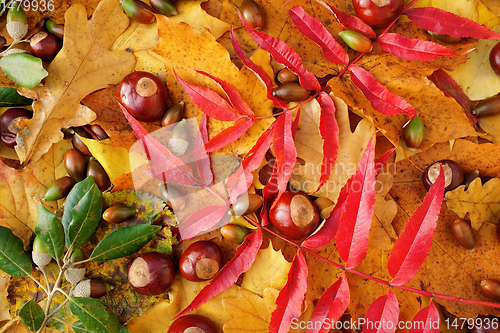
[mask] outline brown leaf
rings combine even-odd
[[[62,50],[49,66],[48,70],[49,74],[44,85],[31,90],[23,89],[24,95],[38,98],[33,104],[34,115],[32,119],[25,119],[17,122],[17,127],[23,144],[17,144],[16,149],[22,163],[32,160],[37,161],[50,147],[54,143],[62,139],[61,128],[84,125],[95,119],[95,113],[79,104],[82,99],[93,91],[104,88],[109,84],[117,84],[127,74],[131,71],[135,63],[135,57],[130,53],[123,51],[108,51],[116,38],[126,29],[129,20],[118,2],[111,0],[105,0],[100,2],[90,21],[88,21],[85,7],[79,4],[73,5],[66,13],[65,37]]]
[[[376,193],[374,214],[372,217],[372,221],[369,238],[369,247],[384,250],[390,250],[394,244],[394,241],[398,238],[392,225],[392,221],[397,213],[397,204],[387,195],[393,183],[393,176],[388,173],[378,174],[376,178]],[[385,200],[387,196],[389,200]]]

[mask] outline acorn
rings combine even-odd
[[[87,279],[77,284],[73,292],[73,297],[86,297],[99,298],[105,295],[115,288],[103,280],[97,279]]]
[[[96,124],[90,126],[90,129],[95,135],[98,139],[99,140],[105,140],[109,138],[109,137],[105,131],[104,131],[100,125]]]
[[[459,164],[454,161],[450,160],[442,160],[434,163],[425,169],[422,175],[422,180],[423,184],[427,191],[428,191],[439,175],[440,169],[440,164],[442,165],[445,176],[445,191],[449,191],[454,189],[462,184],[464,176],[463,171]]]
[[[452,233],[454,237],[460,245],[469,250],[473,250],[475,246],[476,242],[474,231],[469,223],[461,219],[456,219],[452,225]]]
[[[234,216],[242,216],[251,214],[258,210],[262,206],[263,200],[261,196],[257,194],[248,194],[247,196],[243,196],[235,202],[232,206],[232,212],[234,212]],[[231,215],[231,211],[227,213]]]
[[[86,175],[87,166],[87,162],[83,154],[78,150],[73,148],[67,151],[64,156],[64,165],[66,170],[71,178],[73,178],[77,183],[85,179]]]
[[[342,39],[349,47],[355,51],[362,53],[367,53],[371,51],[373,46],[371,39],[366,36],[362,33],[358,31],[352,30],[346,30],[338,33]]]
[[[93,157],[91,157],[88,163],[87,168],[87,177],[89,176],[93,176],[95,182],[101,192],[108,190],[111,186],[111,182],[106,172],[100,163]]]
[[[493,116],[499,114],[500,114],[500,96],[497,95],[483,100],[478,103],[476,107],[471,112],[479,118]]]
[[[184,114],[184,102],[180,102],[175,104],[168,108],[166,112],[164,114],[161,120],[161,123],[162,127],[166,127],[174,124],[178,122],[183,118]]]
[[[259,181],[263,186],[267,185],[272,176],[273,170],[269,164],[266,164],[260,169],[259,174]]]
[[[244,0],[240,7],[240,11],[246,23],[252,28],[258,30],[262,29],[264,25],[264,17],[263,12],[260,6],[252,0]]]
[[[415,150],[419,148],[423,140],[425,132],[423,121],[417,114],[406,126],[404,130],[404,137],[407,147],[411,150]]]
[[[172,132],[172,136],[168,142],[168,148],[174,155],[179,156],[183,155],[186,151],[189,145],[189,129],[186,121],[183,120],[179,122],[175,126]]]
[[[75,182],[72,178],[68,176],[64,176],[56,180],[49,185],[45,193],[43,200],[46,201],[53,201],[61,199],[67,196],[73,187]]]
[[[19,2],[15,1],[12,4],[12,5],[7,14],[6,22],[7,22],[6,26],[8,34],[15,40],[19,40],[26,36],[28,29],[27,18],[25,13]]]
[[[86,155],[91,155],[91,154],[88,148],[78,136],[78,135],[74,134],[72,140],[73,146],[77,149],[82,153]]]
[[[299,82],[299,80],[298,76],[289,69],[287,68],[283,68],[283,69],[279,71],[276,77],[277,81],[278,81],[283,84],[291,82]]]
[[[71,256],[70,260],[71,266],[64,272],[66,280],[72,284],[72,285],[76,285],[84,277],[86,270],[85,264],[73,264],[82,261],[85,259],[83,252],[80,248],[74,250]]]
[[[46,244],[45,243],[38,234],[35,238],[33,243],[32,260],[39,268],[43,268],[44,267],[51,262],[52,258],[50,254],[48,253]]]
[[[149,2],[154,11],[157,13],[167,16],[177,15],[178,13],[173,3],[169,0],[149,0]]]
[[[155,17],[152,11],[152,8],[143,2],[138,0],[119,0],[122,6],[125,13],[133,20],[139,23],[144,24],[149,24],[155,22]]]
[[[242,226],[234,224],[228,224],[220,228],[221,235],[228,241],[232,243],[239,244],[243,242],[245,238],[250,232],[248,229]]]
[[[499,300],[500,300],[500,280],[496,279],[485,279],[480,282],[480,286],[483,292],[488,296],[494,299]]]
[[[435,38],[441,41],[452,44],[455,44],[461,41],[462,39],[462,37],[456,37],[438,33],[430,31],[427,32]]]
[[[58,24],[52,20],[50,19],[48,19],[45,23],[45,27],[49,33],[62,40],[64,35],[64,24]]]
[[[118,204],[119,205],[114,205],[108,208],[104,211],[102,216],[104,220],[110,223],[120,223],[125,221],[131,218],[137,214],[137,209],[126,205]]]
[[[303,88],[299,83],[294,82],[290,82],[282,85],[276,89],[273,93],[277,97],[289,102],[299,102],[304,100],[308,98],[310,94],[309,90]]]

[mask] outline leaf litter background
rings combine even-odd
[[[92,121],[102,126],[111,137],[105,149],[95,145],[93,153],[106,167],[118,189],[132,189],[131,171],[113,162],[113,156],[128,160],[127,151],[136,139],[116,103],[116,85],[131,69],[165,73],[164,77],[172,103],[184,100],[188,117],[201,117],[201,112],[185,94],[175,78],[173,70],[185,80],[219,91],[213,82],[193,70],[203,70],[228,82],[237,88],[256,115],[270,115],[273,106],[266,98],[266,91],[253,74],[245,68],[238,69],[229,39],[229,24],[233,25],[236,35],[246,52],[252,53],[258,48],[242,27],[235,10],[242,1],[182,1],[177,4],[180,15],[172,18],[158,17],[157,22],[148,26],[129,23],[117,1],[107,1],[102,13],[94,12],[99,1],[82,2],[82,7],[74,5],[65,18],[66,6],[56,1],[56,11],[49,13],[30,13],[30,27],[46,15],[58,22],[65,22],[68,33],[63,50],[49,68],[54,86],[72,86],[67,98],[42,88],[21,91],[29,97],[38,96],[34,120],[19,123],[35,131],[43,129],[38,139],[27,143],[26,151],[17,149],[22,162],[32,160],[26,168],[17,171],[0,162],[1,202],[0,211],[1,224],[10,227],[27,245],[36,221],[36,206],[46,186],[54,179],[63,175],[62,156],[71,144],[61,139],[60,128],[85,124]],[[478,144],[478,133],[468,120],[459,104],[442,94],[427,77],[438,68],[449,70],[471,99],[478,100],[492,95],[500,91],[500,82],[488,66],[486,56],[495,42],[466,40],[452,47],[459,54],[476,47],[470,54],[423,63],[405,61],[383,52],[377,45],[371,54],[364,56],[358,64],[368,70],[391,91],[401,96],[415,106],[424,121],[427,132],[423,150],[407,160],[398,160],[391,174],[383,173],[378,176],[380,191],[377,196],[370,237],[370,250],[358,270],[385,279],[390,279],[386,264],[389,252],[409,217],[421,203],[425,194],[421,181],[421,170],[435,161],[447,158],[458,161],[468,173],[477,170],[484,176],[496,177],[500,171],[498,138],[500,117],[481,120],[480,124],[493,143]],[[480,293],[479,280],[497,275],[499,245],[494,233],[500,212],[497,179],[482,185],[475,182],[465,194],[461,188],[447,194],[429,256],[417,276],[406,285],[459,297],[488,300]],[[266,331],[278,292],[285,282],[296,249],[275,238],[258,255],[252,269],[245,274],[239,286],[234,286],[195,311],[213,318],[220,329],[224,324],[227,332]],[[330,177],[334,190],[323,189],[319,195],[336,199],[339,189],[353,173],[371,135],[378,129],[377,158],[395,145],[400,146],[401,128],[405,121],[404,116],[385,116],[373,110],[365,97],[353,85],[348,75],[328,81],[328,85],[336,96],[337,118],[340,129],[339,164],[355,166]],[[305,67],[320,77],[338,73],[340,68],[324,59],[318,47],[296,30],[286,11],[293,5],[301,5],[309,13],[323,22],[334,36],[343,29],[328,11],[314,2],[298,1],[284,7],[281,1],[258,1],[266,13],[267,23],[264,32],[283,40],[301,55]],[[188,304],[205,284],[189,282],[178,277],[166,302],[160,302],[127,326],[132,333],[147,328],[152,332],[164,332],[174,316]],[[500,7],[493,1],[444,1],[421,0],[413,6],[434,6],[473,19],[492,28],[499,23]],[[304,106],[295,142],[299,157],[316,165],[321,162],[322,152],[317,150],[319,109],[315,101]],[[341,271],[306,254],[309,271],[304,316],[310,316],[314,301],[341,275]],[[369,304],[388,291],[386,286],[348,274],[351,297],[349,312],[356,318],[365,316]],[[449,230],[451,222],[470,211],[473,226],[477,230],[478,242],[474,252],[464,250],[453,239]],[[219,152],[233,155],[245,154],[269,125],[271,120],[258,120],[242,138]],[[429,302],[418,295],[395,289],[401,308],[400,320],[409,320]],[[451,312],[460,317],[471,318],[479,314],[499,314],[498,310],[438,300]],[[113,59],[101,65],[112,74],[92,79],[92,84],[82,89],[78,80],[99,69],[90,59]],[[430,39],[424,30],[402,21],[391,30],[413,38]],[[265,51],[257,51],[252,59],[272,76],[272,68],[279,68]],[[293,179],[312,192],[316,179],[298,166]],[[213,238],[222,245],[229,260],[235,247],[222,240],[215,232],[200,238]],[[211,138],[231,124],[211,120],[208,130]],[[333,243],[317,251],[325,257],[340,262]],[[326,1],[344,12],[353,13],[350,0]],[[59,119],[55,111],[58,106],[76,111]],[[2,299],[2,319],[10,318],[7,297]],[[366,117],[361,121],[347,112],[347,105]],[[14,321],[7,326],[12,333],[22,331]],[[115,278],[112,268],[117,262],[103,264],[112,272],[102,274]],[[241,326],[242,318],[256,318],[252,325]],[[16,86],[5,77],[0,77],[1,86]],[[24,287],[11,285],[9,289],[17,294]],[[83,58],[77,58],[74,49],[85,50]],[[57,73],[74,71],[66,79]],[[160,127],[152,124],[145,127],[151,132]],[[89,42],[94,39],[103,39],[97,46]],[[486,203],[482,199],[487,193],[492,199]],[[5,156],[6,148],[0,146],[0,153]],[[138,314],[146,307],[137,307]],[[81,100],[84,106],[75,107]]]

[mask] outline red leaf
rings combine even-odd
[[[222,148],[228,144],[233,142],[240,138],[250,126],[252,126],[255,120],[254,118],[242,118],[235,121],[234,125],[222,131],[214,137],[203,147],[205,148],[201,147],[194,152],[197,152],[201,149],[205,149],[208,153]]]
[[[465,113],[469,119],[473,124],[477,124],[477,117],[472,114],[472,103],[467,95],[463,91],[462,89],[454,79],[442,69],[437,69],[429,78],[446,96],[454,98],[462,107],[464,109]]]
[[[404,99],[397,95],[388,91],[386,87],[379,83],[374,76],[362,68],[356,65],[350,65],[349,69],[351,73],[351,79],[356,86],[360,89],[370,102],[374,109],[379,112],[388,115],[394,115],[403,113],[413,118],[418,112],[407,102]]]
[[[398,301],[392,290],[389,290],[388,295],[380,297],[371,304],[367,312],[366,319],[362,333],[394,333],[398,327],[399,308]]]
[[[288,181],[291,175],[296,161],[297,155],[291,130],[291,112],[287,111],[279,117],[276,122],[276,126],[273,133],[273,146],[276,159],[278,188],[280,194],[284,192],[286,189]]]
[[[261,218],[261,223],[263,227],[269,224],[269,212],[274,202],[278,195],[278,186],[277,163],[274,164],[273,172],[269,180],[268,184],[264,187],[263,192],[263,202],[261,212],[260,214]]]
[[[333,63],[347,65],[349,64],[349,57],[346,51],[336,41],[327,29],[315,18],[306,13],[302,7],[298,6],[294,6],[289,12],[292,19],[298,30],[307,37],[314,41],[317,45],[321,47],[323,54],[327,60]]]
[[[235,121],[242,117],[238,114],[237,114],[231,105],[215,92],[207,88],[203,88],[193,84],[189,83],[181,78],[174,72],[179,82],[187,94],[200,109],[211,118],[223,121]]]
[[[180,184],[191,186],[200,186],[199,182],[193,174],[192,169],[182,161],[172,154],[169,149],[164,146],[152,137],[132,115],[130,115],[126,108],[119,103],[118,103],[138,140],[140,140],[148,158],[152,163],[153,169],[150,173],[162,181],[162,174],[168,174],[167,180],[174,181]]]
[[[238,12],[239,16],[253,40],[263,49],[269,52],[273,56],[274,60],[283,65],[299,76],[300,85],[304,88],[310,90],[321,90],[321,87],[318,81],[314,75],[303,67],[301,58],[297,52],[281,40],[251,28],[243,18],[239,11]]]
[[[267,92],[267,98],[273,102],[274,106],[280,109],[288,109],[288,103],[273,95],[274,88],[271,80],[263,68],[257,65],[247,57],[241,46],[234,35],[232,26],[230,31],[231,35],[231,40],[233,48],[235,53],[245,66],[249,69],[256,75],[266,88]]]
[[[276,310],[272,313],[269,328],[269,332],[274,333],[284,333],[288,332],[291,325],[292,319],[301,317],[301,308],[307,288],[307,282],[308,268],[304,257],[301,251],[299,250],[292,263],[288,276],[287,282],[279,294],[276,301],[277,306]]]
[[[440,211],[444,193],[444,173],[442,168],[439,176],[426,195],[423,202],[415,211],[406,224],[404,231],[402,232],[392,250],[388,260],[388,270],[393,279],[390,284],[397,286],[402,285],[411,280],[421,267],[431,248],[435,229],[437,225],[437,221]]]
[[[321,169],[321,175],[318,187],[316,191],[318,191],[329,178],[336,161],[339,145],[339,128],[335,116],[336,109],[333,101],[328,94],[322,91],[318,99],[321,106],[320,123],[319,127],[321,136],[323,140],[323,159]]]
[[[394,147],[375,160],[375,169],[377,174],[382,172],[385,164],[390,156],[394,152],[396,148]]]
[[[383,50],[387,51],[400,58],[407,60],[411,60],[430,61],[442,56],[454,56],[458,54],[450,49],[441,45],[420,39],[411,39],[401,35],[393,33],[384,33],[377,40]]]
[[[429,7],[423,7],[421,8],[412,8],[405,10],[403,14],[407,15],[411,21],[427,30],[438,33],[456,37],[470,37],[478,39],[485,39],[500,40],[500,34],[481,25],[472,20],[460,16],[437,8]]]
[[[213,174],[211,168],[210,162],[210,158],[205,150],[204,152],[193,154],[195,155],[195,159],[198,169],[199,174],[205,186],[211,184],[213,180]],[[203,114],[200,121],[199,127],[200,135],[198,135],[195,141],[195,150],[204,145],[208,142],[207,121],[207,115]]]
[[[340,256],[346,263],[346,268],[353,268],[360,264],[365,257],[368,246],[368,236],[374,210],[375,196],[375,180],[374,157],[374,140],[372,136],[358,166],[357,172],[353,175],[346,203],[345,211],[341,218],[337,235],[337,248]]]
[[[203,304],[212,299],[232,286],[237,280],[241,273],[246,272],[252,265],[255,259],[255,257],[262,243],[262,232],[260,228],[254,232],[247,235],[242,244],[238,247],[235,255],[213,278],[208,285],[203,288],[186,308],[175,317],[177,318],[196,309]]]
[[[228,210],[228,205],[222,206],[208,206],[201,208],[179,223],[178,229],[183,240],[189,239],[195,236],[205,232],[217,224]]]
[[[295,139],[296,132],[298,128],[298,126],[300,119],[301,112],[301,108],[298,108],[296,115],[292,123],[292,137]]]
[[[242,98],[238,90],[228,83],[203,71],[197,71],[197,72],[206,76],[217,82],[219,86],[223,89],[232,105],[240,114],[246,115],[250,117],[254,117],[254,113],[250,107],[246,103]]]
[[[253,181],[253,176],[252,172],[256,170],[260,165],[272,141],[273,136],[273,132],[276,122],[273,122],[269,128],[261,135],[255,144],[242,161],[240,167],[232,174],[231,174],[226,183],[228,188],[231,189],[230,193],[230,197],[235,198],[249,189]]]
[[[350,302],[350,296],[348,282],[343,271],[342,277],[326,290],[318,301],[310,320],[313,323],[319,322],[320,323],[332,323],[337,321],[346,310]],[[308,329],[306,333],[325,333],[329,332],[329,327],[316,327],[313,329]]]
[[[372,28],[356,16],[344,13],[340,11],[333,6],[327,4],[321,0],[315,0],[320,4],[330,11],[336,18],[343,27],[347,30],[355,30],[361,32],[369,38],[374,39],[377,37],[375,33]]]
[[[431,299],[430,305],[420,310],[415,316],[412,321],[412,328],[408,329],[408,333],[440,333],[440,317],[439,313],[437,309]]]

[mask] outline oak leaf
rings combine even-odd
[[[372,222],[370,230],[369,243],[369,247],[385,250],[390,250],[394,244],[395,240],[397,239],[397,235],[392,225],[392,222],[397,213],[397,205],[388,194],[389,191],[393,183],[393,176],[388,173],[383,173],[376,176],[376,192],[374,213],[372,217]]]
[[[471,221],[471,226],[476,230],[480,228],[482,224],[486,222],[497,223],[500,218],[500,178],[494,178],[482,184],[480,177],[473,180],[466,191],[464,185],[462,185],[455,189],[446,193],[446,203],[448,208],[456,213],[463,219],[468,214]]]
[[[105,0],[100,2],[91,20],[87,22],[87,14],[84,6],[79,4],[72,6],[66,13],[65,37],[63,47],[48,68],[49,75],[45,81],[45,85],[31,90],[22,89],[22,94],[39,99],[33,103],[34,115],[32,119],[24,119],[17,122],[17,129],[20,133],[18,139],[20,144],[15,147],[22,164],[30,160],[35,162],[48,150],[52,144],[62,139],[63,135],[60,129],[72,126],[80,126],[88,123],[95,119],[95,113],[79,104],[82,99],[93,91],[103,88],[108,84],[117,84],[127,74],[132,70],[135,64],[135,57],[131,54],[124,51],[109,51],[115,40],[127,27],[129,20],[118,2],[111,0]]]

